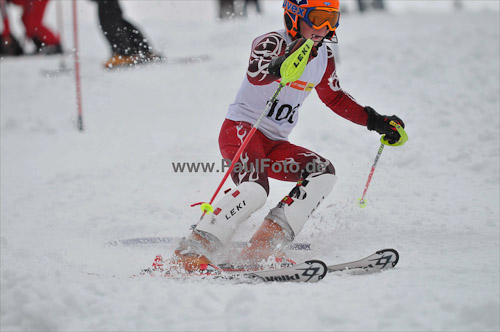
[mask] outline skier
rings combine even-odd
[[[12,34],[10,30],[10,26],[8,14],[6,8],[6,4],[5,0],[0,0],[0,9],[2,17],[3,25],[3,30],[0,35],[0,56],[19,56],[25,54],[23,49],[17,40]]]
[[[112,69],[118,67],[123,67],[134,66],[140,64],[162,60],[162,56],[154,52],[148,41],[137,27],[125,19],[120,4],[118,0],[91,0],[97,3],[98,9],[98,15],[101,29],[110,47],[112,55],[105,63],[104,66],[107,69]]]
[[[60,37],[49,29],[43,22],[46,8],[48,4],[49,0],[10,0],[6,1],[22,7],[23,11],[21,18],[25,28],[25,36],[32,40],[36,47],[35,54],[52,55],[63,53]],[[15,47],[14,55],[19,55],[23,54],[23,51],[19,44],[12,40]],[[2,0],[2,14],[6,16],[4,18],[7,32],[7,29],[8,22],[4,5],[4,1]]]
[[[203,216],[190,235],[182,240],[175,252],[173,260],[187,271],[192,272],[205,269],[215,254],[229,242],[236,228],[254,212],[263,206],[269,193],[269,177],[280,180],[297,182],[294,187],[268,214],[260,227],[252,237],[248,246],[243,249],[237,261],[247,266],[258,266],[262,261],[281,260],[279,248],[291,242],[299,234],[310,215],[331,191],[336,181],[335,169],[329,160],[312,151],[288,142],[288,136],[297,123],[299,111],[305,99],[314,88],[322,102],[335,113],[357,124],[385,135],[389,141],[396,142],[401,138],[391,121],[405,127],[400,117],[380,115],[373,108],[361,106],[348,94],[341,89],[335,68],[335,60],[332,51],[323,44],[336,38],[336,29],[339,24],[339,0],[285,0],[283,4],[285,29],[267,33],[256,38],[253,42],[247,73],[233,103],[229,107],[225,120],[220,131],[219,144],[222,156],[226,159],[232,160],[251,128],[261,114],[266,103],[279,86],[280,68],[285,59],[309,39],[315,43],[308,63],[300,79],[287,85],[261,122],[258,129],[239,159],[240,167],[235,167],[231,175],[236,187],[228,192],[217,202],[213,204],[214,212]]]

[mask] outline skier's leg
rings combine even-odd
[[[274,162],[285,161],[290,165],[287,171],[275,172],[270,169],[269,176],[280,180],[291,181],[299,181],[289,194],[282,199],[275,208],[271,209],[261,226],[253,236],[248,247],[241,251],[241,259],[248,261],[257,262],[268,258],[279,247],[292,241],[299,234],[308,218],[331,191],[336,180],[335,171],[331,163],[315,153],[303,148],[285,142],[272,154]]]
[[[175,253],[180,258],[180,262],[187,271],[196,270],[199,264],[206,264],[212,255],[228,243],[238,226],[254,212],[263,206],[267,198],[269,186],[266,171],[255,166],[257,161],[265,158],[261,134],[257,132],[241,157],[239,167],[235,167],[232,176],[237,186],[228,192],[217,202],[213,204],[214,210],[213,214],[205,214],[190,236],[182,240]],[[238,123],[231,121],[226,121],[222,127],[219,141],[223,158],[232,159],[251,127],[249,123]]]
[[[147,40],[138,28],[130,22],[124,18],[122,19],[125,32],[127,33],[127,37],[130,44],[131,53],[140,56],[138,57],[144,56],[142,57],[146,56],[153,51],[150,46]]]
[[[60,45],[60,38],[47,27],[43,24],[43,20],[48,0],[37,0],[35,1],[25,1],[23,5],[23,11],[22,20],[26,30],[26,36],[33,40],[39,52],[43,50],[45,46],[59,46],[52,48],[52,53],[62,53]]]
[[[99,22],[103,33],[111,49],[113,55],[117,55],[124,56],[132,54],[131,47],[131,42],[129,41],[123,21],[123,13],[118,0],[101,0],[96,2],[98,6],[98,12]]]
[[[234,184],[238,184],[249,181],[259,183],[265,190],[268,195],[269,192],[268,171],[266,167],[263,167],[262,162],[267,160],[267,150],[269,150],[271,141],[257,130],[241,156],[231,174]],[[222,156],[228,162],[232,160],[248,134],[252,130],[252,125],[246,122],[238,122],[226,119],[221,129],[219,139],[219,144]]]
[[[207,256],[221,248],[229,242],[233,234],[243,221],[247,219],[254,212],[263,206],[267,198],[267,194],[262,186],[254,182],[244,182],[228,192],[217,202],[213,204],[214,212],[209,214],[205,214],[193,231],[194,235],[193,239],[203,246],[202,247],[191,244],[188,248],[180,248],[187,253],[191,253],[192,249],[196,249],[197,253]]]

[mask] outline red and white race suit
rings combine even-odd
[[[256,133],[240,158],[240,163],[258,165],[269,165],[276,161],[299,164],[298,171],[290,173],[290,168],[268,167],[264,169],[255,166],[254,171],[247,171],[251,168],[244,168],[240,171],[233,171],[232,178],[236,184],[247,181],[259,182],[269,193],[268,177],[288,181],[298,181],[304,168],[312,162],[329,165],[324,169],[326,173],[335,173],[334,168],[328,160],[309,150],[288,142],[288,136],[297,123],[300,109],[305,99],[314,87],[323,103],[340,116],[360,125],[366,126],[368,116],[363,107],[356,102],[352,97],[341,89],[335,69],[334,55],[330,48],[324,46],[319,48],[317,56],[308,63],[300,79],[289,84],[281,92],[276,101],[262,120]],[[235,100],[230,106],[218,140],[223,158],[232,160],[251,127],[259,118],[269,100],[279,86],[279,79],[268,72],[268,66],[273,58],[284,54],[286,46],[292,41],[284,29],[260,36],[253,41],[247,74],[242,83]],[[263,164],[262,159],[268,160]]]
[[[288,84],[289,87],[282,90],[275,103],[260,124],[259,129],[265,136],[272,140],[287,140],[290,133],[297,123],[300,109],[305,99],[311,92],[315,88],[321,100],[336,113],[343,117],[361,125],[366,125],[368,116],[363,107],[356,102],[349,94],[341,90],[335,68],[335,62],[333,52],[327,46],[319,47],[317,56],[309,62],[299,80]],[[284,30],[266,34],[255,39],[253,43],[247,74],[237,94],[235,101],[230,105],[226,118],[235,121],[242,121],[254,124],[262,113],[267,102],[278,88],[279,84],[276,77],[269,74],[268,69],[269,63],[273,58],[284,54],[287,44],[293,42]]]

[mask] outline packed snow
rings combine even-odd
[[[173,59],[185,56],[209,55],[209,61],[190,64],[155,64],[136,69],[107,72],[102,65],[110,52],[98,27],[95,3],[78,0],[84,133],[76,128],[75,79],[72,72],[53,73],[58,69],[73,66],[72,57],[1,58],[1,331],[209,331],[342,331],[381,330],[499,331],[499,185],[500,135],[499,112],[499,14],[497,1],[464,1],[462,10],[456,10],[451,1],[387,1],[388,12],[357,14],[353,2],[348,2],[338,30],[337,69],[341,84],[360,104],[373,106],[379,113],[399,115],[405,122],[409,140],[403,147],[385,147],[368,192],[366,209],[357,206],[380,143],[378,135],[333,114],[313,93],[302,108],[300,122],[289,139],[332,160],[339,178],[335,187],[295,241],[311,243],[312,251],[289,250],[286,254],[297,261],[316,258],[331,264],[360,259],[382,248],[394,248],[402,255],[395,269],[368,275],[328,275],[318,284],[238,284],[208,281],[184,281],[132,276],[150,266],[156,254],[171,256],[174,244],[110,245],[112,241],[144,237],[185,236],[200,217],[200,210],[189,204],[210,199],[223,173],[174,173],[172,162],[220,162],[217,137],[228,106],[232,101],[244,76],[253,37],[282,27],[281,1],[262,1],[264,13],[228,22],[217,21],[215,1],[122,1],[127,17],[141,28],[156,49]],[[294,185],[272,181],[269,201],[244,224],[234,238],[247,241],[268,212]],[[65,49],[73,48],[70,2],[63,1]],[[50,3],[45,21],[55,28],[55,2]],[[14,33],[23,32],[18,20],[12,20]],[[9,8],[12,15],[20,15],[16,8]],[[229,180],[223,188],[234,186]]]

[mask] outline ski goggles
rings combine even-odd
[[[332,8],[309,8],[306,12],[303,19],[309,26],[316,29],[320,29],[326,26],[328,27],[330,31],[334,31],[339,24],[339,20],[340,14],[339,12]]]

